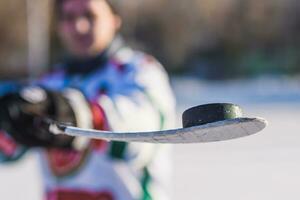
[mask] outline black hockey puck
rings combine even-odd
[[[241,108],[237,105],[226,103],[217,103],[213,104],[209,104],[201,105],[194,107],[191,108],[185,111],[182,116],[183,128],[191,127],[194,126],[203,125],[209,123],[220,121],[228,119],[232,119],[242,117],[242,112]]]

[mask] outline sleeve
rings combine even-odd
[[[5,95],[16,92],[20,90],[21,86],[18,82],[9,81],[3,82],[0,81],[0,98],[4,96]]]
[[[26,148],[16,143],[13,138],[10,137],[5,131],[1,130],[0,131],[0,163],[5,163],[15,161],[22,157],[25,153],[27,150]]]

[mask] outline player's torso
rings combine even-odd
[[[60,151],[50,153],[43,152],[41,156],[41,162],[48,200],[74,200],[79,199],[92,200],[122,200],[137,199],[141,191],[135,191],[128,187],[128,184],[133,182],[139,182],[137,174],[134,174],[134,171],[129,164],[122,160],[114,160],[107,154],[106,150],[91,150],[91,152],[74,155],[68,155],[67,152]]]
[[[70,150],[62,150],[54,149],[45,151],[41,153],[41,164],[47,192],[47,198],[50,200],[75,200],[79,199],[90,200],[122,200],[137,199],[141,190],[136,185],[132,187],[129,183],[138,183],[138,172],[128,163],[123,159],[115,159],[113,154],[114,148],[119,148],[118,145],[122,146],[126,144],[115,144],[102,141],[91,141],[87,147],[80,151]],[[42,82],[43,86],[50,89],[63,91],[67,88],[73,88],[82,92],[86,99],[91,105],[103,95],[108,95],[113,99],[115,95],[128,95],[136,90],[140,90],[142,87],[135,82],[135,77],[139,72],[131,58],[130,62],[123,63],[118,60],[112,58],[90,72],[81,74],[73,73],[68,73],[62,69],[54,72],[43,78]]]

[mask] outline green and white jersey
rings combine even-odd
[[[138,131],[167,129],[173,127],[175,102],[170,88],[168,76],[160,64],[153,58],[143,53],[134,51],[127,47],[121,46],[104,58],[91,62],[94,66],[85,72],[72,68],[72,61],[61,64],[59,68],[48,74],[39,82],[45,88],[63,92],[69,99],[77,119],[77,126],[84,128],[89,128],[119,131]],[[67,150],[53,149],[42,150],[40,158],[45,185],[46,200],[97,200],[165,200],[169,199],[171,173],[170,146],[138,143],[109,142],[98,140],[87,140],[83,138],[76,138],[75,144],[76,148]]]

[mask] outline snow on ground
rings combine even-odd
[[[266,118],[269,122],[268,128],[263,132],[245,138],[217,143],[185,145],[174,145],[174,200],[196,200],[200,199],[211,200],[254,200],[265,200],[300,199],[300,193],[299,189],[300,183],[300,137],[299,132],[300,124],[300,80],[274,79],[239,80],[223,82],[207,82],[189,78],[173,78],[172,81],[178,101],[178,126],[180,126],[180,113],[188,107],[200,104],[216,102],[230,102],[240,104],[247,116],[260,116]],[[32,154],[17,165],[0,166],[0,199],[13,200],[39,200],[41,196],[41,184],[38,174],[38,166]]]
[[[300,82],[297,80],[292,80],[283,79],[279,80],[273,79],[265,79],[237,81],[217,82],[212,83],[200,82],[197,80],[176,78],[173,83],[178,101],[180,110],[198,104],[218,102],[233,102],[241,105],[244,110],[246,116],[260,116],[266,118],[269,122],[269,126],[261,133],[241,139],[216,143],[205,144],[183,145],[175,146],[174,161],[175,171],[174,184],[175,182],[174,199],[178,200],[182,199],[195,200],[201,199],[210,200],[254,200],[265,200],[300,199],[300,136],[299,131],[300,125]]]

